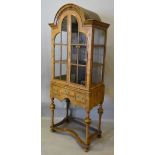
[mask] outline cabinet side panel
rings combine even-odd
[[[93,107],[99,105],[97,104],[102,104],[104,100],[104,85],[99,85],[101,86],[95,87],[91,90],[90,101],[90,109],[93,108]]]

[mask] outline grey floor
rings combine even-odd
[[[113,121],[108,121],[104,120],[104,121],[102,124],[103,134],[101,139],[93,139],[95,140],[91,143],[90,150],[90,151],[86,153],[76,141],[74,138],[66,134],[56,133],[52,133],[49,128],[50,124],[50,118],[46,117],[42,117],[41,122],[42,120],[41,135],[41,149],[42,155],[83,155],[87,154],[92,155],[113,155],[114,153],[114,126]],[[70,126],[73,128],[78,130],[80,135],[83,139],[85,138],[84,129],[82,128],[80,128],[75,125],[71,124]],[[93,122],[92,124],[93,126],[97,125],[97,122]]]

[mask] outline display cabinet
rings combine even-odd
[[[54,22],[49,24],[52,29],[51,34],[51,47],[52,51],[51,53],[52,73],[50,87],[50,94],[51,102],[50,107],[52,115],[51,120],[51,131],[62,131],[70,133],[85,149],[85,151],[88,151],[91,142],[94,137],[101,137],[101,117],[103,112],[104,90],[104,72],[106,49],[106,45],[107,29],[109,26],[109,24],[102,22],[98,15],[95,13],[73,4],[67,4],[60,8],[56,14]],[[54,111],[56,107],[54,103],[55,98],[61,101],[66,100],[67,106],[66,112],[66,116],[61,122],[57,123],[54,122]],[[62,123],[74,121],[82,125],[86,128],[86,139],[82,140],[75,131],[67,128],[61,127]],[[86,115],[84,123],[80,122],[74,118],[69,115],[69,104],[73,104],[81,107],[85,109]],[[90,112],[94,106],[99,106],[98,112],[99,114],[99,124],[97,129],[90,126],[91,124]],[[94,134],[90,134],[90,130],[94,130]]]

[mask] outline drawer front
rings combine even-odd
[[[66,89],[61,89],[60,91],[60,95],[63,96],[69,95],[68,94],[68,90]]]
[[[82,94],[78,93],[76,95],[76,101],[79,102],[83,103],[83,105],[86,101],[86,96]]]
[[[71,97],[75,98],[75,92],[73,91],[69,91],[68,95]]]
[[[65,89],[61,89],[60,91],[60,95],[63,97],[68,98],[66,97],[74,99],[75,97],[75,92],[70,90]]]
[[[53,86],[52,91],[54,95],[59,95],[60,94],[59,89],[60,91],[59,87],[54,87]]]

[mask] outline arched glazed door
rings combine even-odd
[[[86,68],[87,56],[86,41],[86,37],[84,33],[80,32],[79,33],[78,23],[76,17],[72,16],[71,17],[71,71],[70,78],[71,82],[83,85],[85,85],[86,77]]]
[[[86,41],[87,43],[86,35],[83,33],[79,31],[79,25],[77,20],[75,16],[71,15],[72,16],[67,16],[63,18],[61,26],[61,30],[60,32],[56,34],[54,42],[54,71],[55,69],[54,78],[57,79],[67,81],[68,78],[69,80],[69,82],[78,84],[82,85],[86,85],[86,70],[87,54]],[[71,18],[71,20],[68,20],[68,18]],[[70,61],[67,60],[69,59]],[[70,72],[67,71],[69,70]]]

